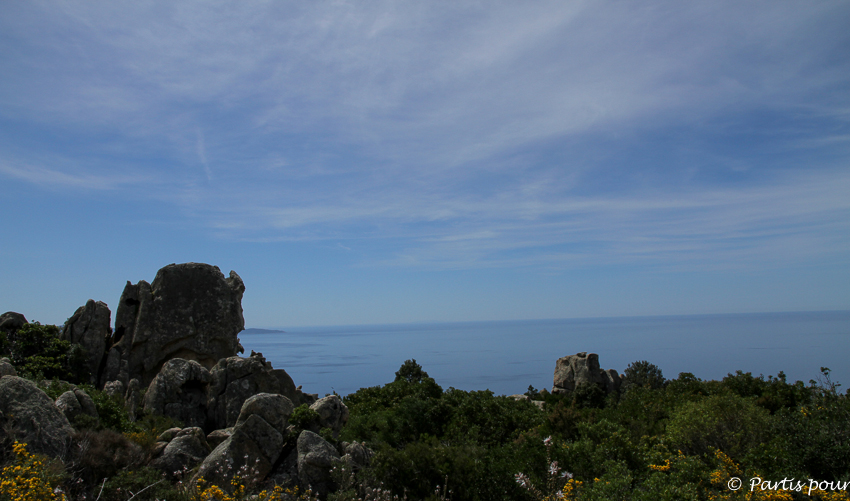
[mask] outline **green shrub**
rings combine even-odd
[[[624,372],[624,376],[621,388],[623,392],[627,392],[632,389],[638,387],[646,387],[652,389],[658,389],[663,387],[666,381],[659,367],[646,361],[637,361],[630,364]]]
[[[289,422],[297,428],[302,430],[310,428],[319,421],[319,416],[317,412],[309,407],[307,404],[302,404],[295,408],[289,418]]]
[[[754,400],[727,393],[710,396],[697,401],[683,403],[671,416],[667,429],[667,436],[673,447],[681,450],[687,455],[708,455],[715,450],[720,450],[739,463],[750,453],[763,446],[772,435],[772,423],[768,411],[755,405]]]

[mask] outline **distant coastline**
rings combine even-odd
[[[287,333],[283,330],[271,329],[249,328],[240,332],[240,334],[272,334]]]

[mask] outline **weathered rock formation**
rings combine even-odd
[[[80,344],[86,352],[87,365],[91,375],[91,383],[97,383],[98,377],[105,354],[106,343],[112,333],[111,322],[111,312],[105,303],[90,299],[73,314],[64,325],[61,335],[62,339],[68,340],[73,344]]]
[[[177,428],[168,430],[160,435],[157,439],[157,445],[155,449],[155,457],[150,465],[161,470],[170,477],[175,477],[183,475],[200,463],[210,454],[211,450],[202,429],[194,426],[182,429]]]
[[[55,401],[55,405],[65,416],[70,423],[73,423],[77,416],[84,415],[94,418],[96,424],[100,420],[93,400],[86,392],[81,389],[73,389],[65,392]]]
[[[166,362],[149,386],[144,398],[144,409],[149,412],[166,416],[179,420],[189,427],[198,427],[203,428],[207,426],[207,393],[209,384],[211,380],[210,372],[196,361],[175,358]]]
[[[551,393],[562,394],[570,393],[583,384],[595,384],[608,393],[619,391],[622,379],[615,369],[603,370],[599,367],[598,354],[582,352],[575,355],[563,357],[557,360],[554,375],[554,385]]]
[[[303,403],[312,403],[316,396],[304,394],[296,388],[290,376],[282,369],[273,369],[261,354],[253,352],[250,357],[241,357],[235,356],[220,360],[210,372],[211,378],[208,395],[208,410],[212,427],[218,429],[234,426],[244,403],[250,397],[258,393],[280,394],[286,397],[297,406]]]
[[[14,376],[5,376],[0,379],[0,429],[11,429],[16,440],[27,444],[30,452],[40,453],[53,457],[58,457],[63,453],[73,431],[68,420],[62,412],[54,405],[54,401],[31,381]]]
[[[244,466],[248,470],[246,480],[250,483],[259,482],[270,473],[274,464],[280,457],[287,434],[288,419],[294,408],[292,404],[285,396],[262,393],[253,396],[244,402],[237,419],[237,424],[233,429],[232,434],[221,443],[202,461],[194,480],[201,478],[221,486],[229,485],[230,477]]]
[[[128,281],[123,292],[116,313],[115,328],[111,341],[105,369],[100,384],[119,379],[126,385],[131,378],[138,378],[143,386],[147,386],[169,359],[178,358],[196,361],[209,370],[221,359],[232,356],[242,351],[236,334],[244,329],[241,301],[245,287],[240,277],[233,270],[226,279],[218,267],[199,263],[170,264],[159,270],[152,284],[142,281],[134,285]]]
[[[16,331],[21,328],[24,324],[28,323],[23,314],[12,312],[7,312],[0,315],[0,331],[5,332],[11,332]]]

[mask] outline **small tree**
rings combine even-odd
[[[645,387],[653,389],[665,387],[666,381],[659,367],[646,361],[637,361],[632,363],[626,368],[622,385],[623,393],[632,388],[639,387]]]
[[[408,382],[415,383],[421,382],[424,379],[430,377],[414,359],[409,359],[404,362],[400,368],[395,374],[395,381],[399,381],[404,380]]]

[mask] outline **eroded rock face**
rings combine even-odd
[[[207,424],[207,393],[211,377],[208,370],[195,361],[176,358],[166,362],[149,386],[144,398],[144,410],[153,413],[171,417],[180,421],[190,427],[197,427],[204,428]]]
[[[299,436],[297,442],[298,457],[297,455],[298,475],[300,480],[305,486],[309,486],[321,499],[325,499],[330,491],[336,488],[330,476],[330,470],[333,466],[334,461],[341,458],[333,446],[317,434],[305,429]]]
[[[73,431],[67,418],[54,404],[52,399],[31,381],[14,376],[5,376],[0,379],[0,430],[10,424],[16,440],[27,444],[30,452],[40,453],[52,457],[58,457],[63,453]]]
[[[622,377],[613,369],[605,371],[600,368],[598,354],[582,352],[578,354],[560,358],[556,363],[552,393],[565,394],[573,391],[581,384],[596,384],[609,393],[619,390]]]
[[[112,333],[111,322],[111,312],[105,303],[89,299],[85,305],[77,309],[75,313],[68,320],[64,326],[61,335],[62,339],[68,340],[73,344],[80,344],[86,352],[87,358],[87,366],[91,374],[91,383],[97,383],[101,364],[105,356],[106,344]]]
[[[101,382],[120,380],[126,385],[131,378],[138,378],[144,387],[154,378],[164,363],[174,358],[196,361],[209,370],[222,358],[233,356],[242,351],[236,335],[244,329],[241,301],[245,288],[241,279],[233,270],[227,279],[217,266],[199,263],[170,264],[159,270],[151,285],[142,280],[137,284],[127,283],[116,311],[116,326],[111,341],[114,352],[110,351]]]

